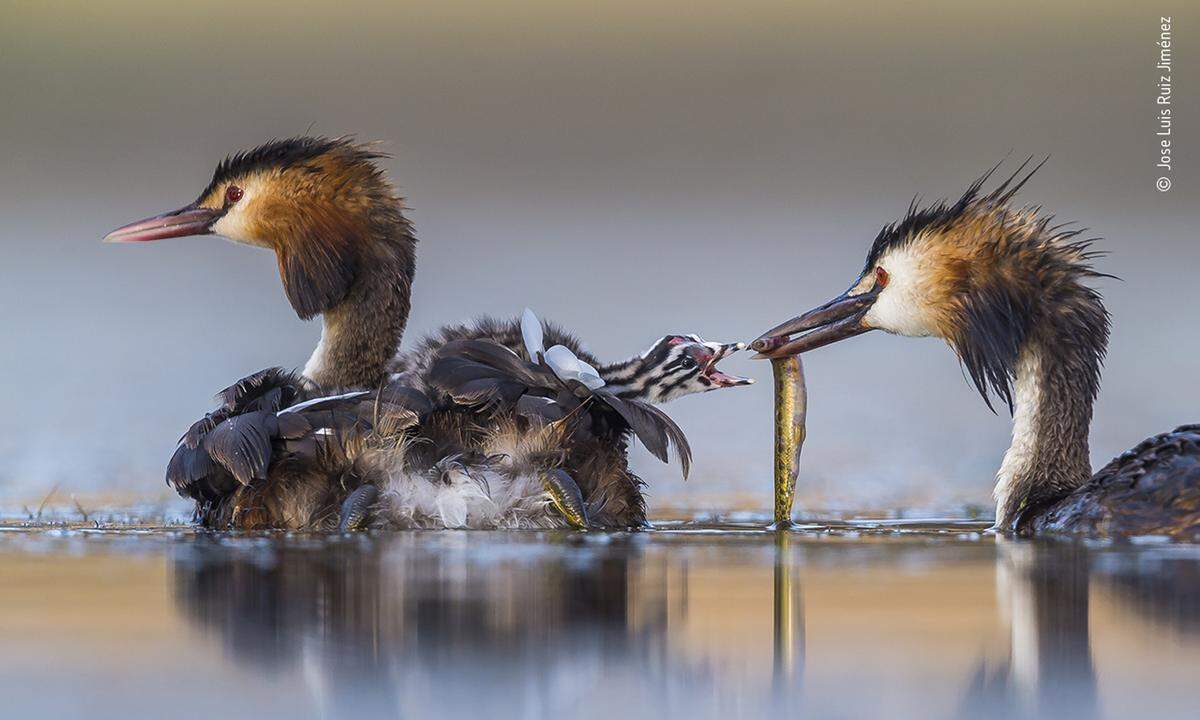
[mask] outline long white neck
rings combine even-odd
[[[993,496],[996,502],[996,524],[998,528],[1007,526],[1006,508],[1019,504],[1016,494],[1022,491],[1036,461],[1039,446],[1038,427],[1038,418],[1046,408],[1045,381],[1040,354],[1036,348],[1028,348],[1021,354],[1016,370],[1016,379],[1014,385],[1014,406],[1011,445],[1004,455],[1000,468],[997,473]]]
[[[1077,375],[1077,366],[1072,351],[1043,341],[1035,333],[1020,351],[1015,370],[1012,443],[1005,454],[997,477],[993,495],[997,503],[995,528],[1012,531],[1023,513],[1065,496],[1090,479],[1088,434],[1092,413],[1092,396]]]

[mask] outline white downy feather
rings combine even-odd
[[[531,309],[526,308],[522,314],[521,327],[523,339],[529,356],[536,362],[540,353],[554,373],[562,380],[577,380],[590,389],[594,390],[604,386],[605,382],[599,375],[597,370],[589,364],[579,359],[570,349],[560,345],[555,345],[548,350],[544,350],[544,336],[541,323]]]
[[[545,358],[547,363],[558,377],[563,380],[576,380],[593,390],[605,385],[605,381],[600,377],[595,369],[587,363],[581,360],[569,349],[561,345],[555,345],[545,352]]]
[[[544,352],[544,338],[542,324],[530,308],[525,308],[521,320],[521,329],[525,347],[530,357],[534,362],[538,362],[538,355]]]

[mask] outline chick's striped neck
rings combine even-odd
[[[621,398],[648,401],[654,401],[661,384],[665,378],[658,368],[650,366],[641,355],[599,367],[598,372],[605,382],[606,389]]]

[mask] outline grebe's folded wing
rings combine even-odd
[[[418,424],[432,407],[424,392],[396,382],[376,390],[324,395],[300,375],[280,368],[269,368],[243,379],[216,395],[220,406],[192,425],[180,441],[167,467],[166,480],[182,495],[201,500],[215,500],[257,480],[265,480],[272,463],[282,459],[303,463],[318,463],[328,459],[343,458],[353,441],[372,431],[395,434]]]

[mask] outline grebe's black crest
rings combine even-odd
[[[324,156],[335,153],[343,156],[350,161],[360,163],[372,163],[377,160],[391,158],[390,154],[376,150],[371,144],[358,143],[353,136],[347,135],[334,138],[322,136],[298,136],[271,140],[251,149],[230,154],[217,165],[211,181],[197,199],[202,200],[215,190],[239,178],[261,172],[302,166]]]
[[[959,198],[954,202],[944,199],[924,207],[920,206],[920,196],[914,196],[904,216],[899,220],[884,226],[871,244],[863,269],[863,274],[873,268],[886,252],[907,243],[922,233],[942,230],[960,221],[971,212],[978,212],[987,206],[998,207],[1006,205],[1015,195],[1049,160],[1048,156],[1027,172],[1023,178],[1017,179],[1033,159],[1028,157],[1005,181],[987,195],[980,194],[984,185],[1001,166],[1003,161],[995,165],[969,185]]]

